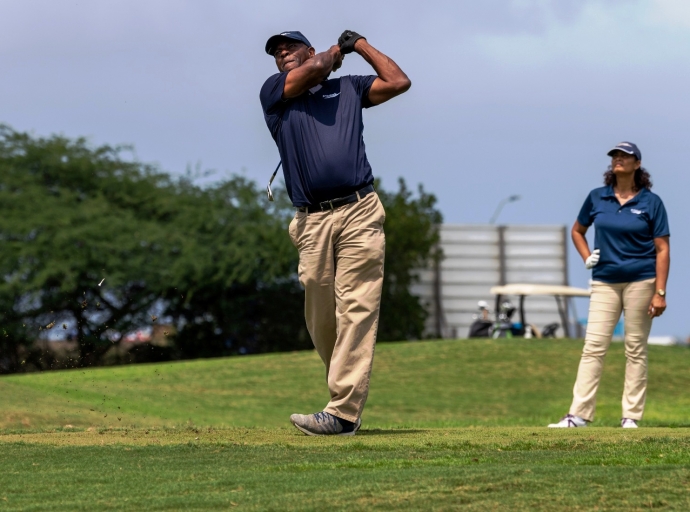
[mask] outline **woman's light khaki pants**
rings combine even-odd
[[[622,311],[624,315],[626,366],[624,391],[622,401],[622,417],[637,420],[642,419],[645,402],[647,381],[647,342],[652,322],[647,312],[655,291],[655,278],[627,283],[612,283],[593,282],[588,321],[584,347],[573,392],[574,398],[569,413],[590,421],[594,418],[597,391],[607,350],[611,342],[614,330]]]

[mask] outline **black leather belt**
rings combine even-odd
[[[297,210],[301,212],[312,213],[333,210],[342,206],[356,202],[367,196],[369,194],[376,191],[375,190],[373,185],[368,185],[352,194],[347,196],[326,201],[324,201],[316,205],[297,207]]]

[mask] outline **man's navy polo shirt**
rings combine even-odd
[[[642,189],[638,194],[623,205],[617,200],[612,186],[605,186],[591,191],[584,203],[577,219],[580,224],[587,227],[594,224],[595,228],[595,239],[594,248],[600,250],[600,259],[598,264],[593,267],[593,280],[611,283],[634,282],[656,277],[656,251],[653,239],[670,235],[666,211],[662,201],[657,195],[646,189]]]
[[[260,97],[266,123],[279,149],[288,193],[295,207],[308,206],[324,201],[349,195],[374,181],[371,167],[366,157],[363,135],[362,109],[372,106],[368,99],[368,92],[377,76],[348,76],[327,80],[296,98],[283,100],[282,96],[287,72],[272,75],[261,88]]]

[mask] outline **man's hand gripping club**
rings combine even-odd
[[[367,40],[363,36],[355,32],[349,30],[345,30],[341,35],[338,40],[338,45],[342,54],[345,55],[351,53],[355,51],[355,44],[358,40],[362,39]]]
[[[407,76],[394,61],[370,45],[365,37],[358,33],[350,30],[345,30],[338,39],[339,50],[342,55],[355,52],[362,56],[374,69],[378,77],[373,83],[368,94],[368,98],[372,105],[377,105],[405,92],[410,88],[411,82]]]

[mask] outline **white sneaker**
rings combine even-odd
[[[565,428],[586,427],[588,423],[584,419],[578,416],[567,414],[557,423],[549,424],[547,428]]]
[[[637,421],[632,419],[626,418],[622,418],[621,423],[621,427],[624,428],[638,428]]]

